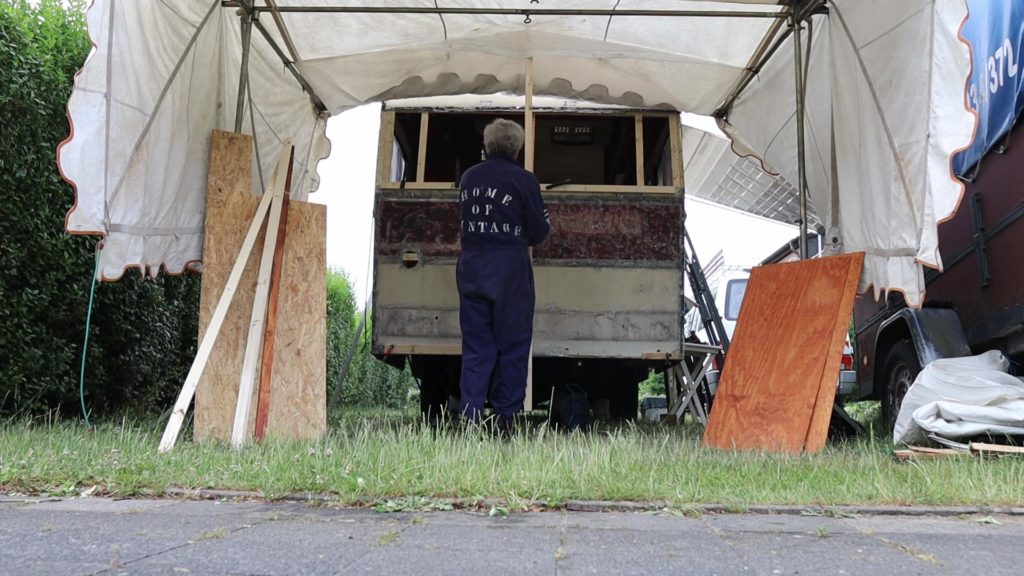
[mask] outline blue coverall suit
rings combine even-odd
[[[457,266],[457,283],[460,301],[460,323],[462,335],[462,359],[460,412],[466,418],[477,423],[481,419],[485,401],[489,398],[494,412],[507,422],[522,409],[525,396],[535,297],[533,271],[527,247],[539,244],[548,234],[550,226],[536,176],[516,164],[512,158],[496,154],[465,172],[460,183],[461,233],[461,252]]]

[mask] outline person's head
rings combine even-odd
[[[518,123],[508,120],[499,118],[487,125],[484,130],[484,143],[486,154],[490,156],[496,154],[516,158],[524,142],[524,130]]]

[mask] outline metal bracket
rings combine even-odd
[[[987,254],[987,240],[988,234],[984,222],[982,209],[981,205],[982,201],[982,197],[980,193],[973,193],[970,198],[972,217],[974,228],[974,248],[978,258],[980,281],[980,287],[987,287],[991,279],[991,274]]]

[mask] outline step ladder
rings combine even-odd
[[[683,264],[685,273],[688,278],[696,307],[701,318],[708,340],[707,344],[721,348],[721,352],[716,355],[719,367],[723,365],[729,346],[729,338],[726,332],[714,299],[688,233],[684,226],[683,232],[684,236]]]
[[[669,401],[668,418],[677,423],[682,422],[683,411],[689,411],[696,422],[705,426],[711,406],[711,392],[706,377],[714,359],[720,369],[724,365],[725,355],[729,346],[729,339],[714,299],[688,233],[684,227],[683,233],[684,237],[682,260],[685,274],[689,281],[695,304],[707,337],[708,343],[698,343],[684,340],[681,361],[665,372],[666,395]],[[683,311],[682,328],[685,332],[687,311]]]

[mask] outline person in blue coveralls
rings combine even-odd
[[[460,323],[462,335],[462,357],[460,410],[463,418],[474,423],[481,423],[485,401],[490,400],[498,431],[507,438],[512,432],[515,415],[522,410],[525,397],[535,298],[534,276],[528,247],[540,244],[549,233],[550,223],[536,176],[515,163],[524,142],[524,130],[518,123],[498,118],[485,127],[483,138],[487,159],[465,171],[460,183],[461,233],[461,252],[457,266],[457,282],[460,304]]]

